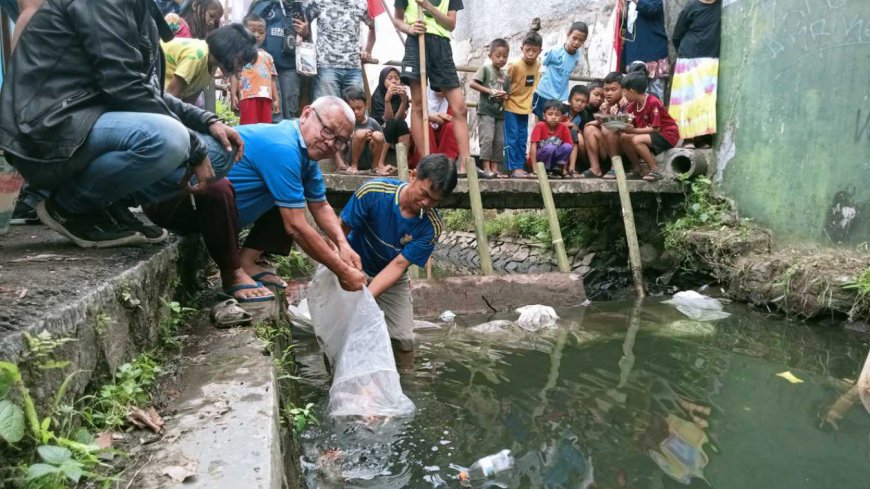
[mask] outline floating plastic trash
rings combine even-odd
[[[793,384],[803,383],[804,381],[793,374],[789,371],[779,373],[775,375],[782,378],[783,378]]]
[[[419,320],[414,320],[414,325],[413,329],[416,330],[437,329],[441,329],[441,326],[435,323],[427,321]]]
[[[555,327],[558,317],[555,311],[552,307],[541,305],[529,305],[516,309],[516,312],[520,313],[520,317],[515,324],[529,331],[536,331],[543,328],[550,328]]]
[[[463,481],[487,479],[497,474],[511,469],[515,463],[510,450],[505,449],[495,454],[484,457],[478,460],[467,469],[459,472],[459,480]]]
[[[302,331],[312,335],[314,331],[314,325],[312,321],[308,304],[308,299],[303,299],[298,306],[288,305],[288,312],[289,318],[292,324]]]
[[[451,322],[456,318],[456,314],[451,311],[447,310],[442,313],[439,317],[442,321],[447,322]]]
[[[857,384],[860,398],[866,409],[870,414],[870,353],[867,358]]]
[[[508,320],[496,320],[478,325],[470,328],[470,331],[477,333],[488,334],[501,333],[505,333],[514,323]]]
[[[691,319],[699,321],[710,321],[717,320],[729,317],[731,314],[722,310],[722,303],[718,300],[698,293],[694,291],[682,291],[674,295],[673,298],[663,302],[674,305],[678,310]]]

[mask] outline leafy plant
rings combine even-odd
[[[114,429],[125,425],[127,421],[127,411],[130,406],[139,406],[149,403],[151,399],[149,391],[161,369],[155,360],[147,354],[142,354],[132,362],[121,365],[116,371],[112,382],[105,385],[96,394],[84,399],[91,404],[85,408],[82,413],[87,423],[91,426],[98,429]]]
[[[47,476],[59,475],[67,479],[72,482],[77,483],[86,472],[84,464],[73,458],[72,452],[65,448],[57,446],[45,445],[37,447],[37,452],[44,463],[36,463],[29,466],[27,470],[27,480],[29,481],[43,478]]]
[[[307,259],[305,255],[292,249],[288,256],[283,256],[279,255],[271,258],[276,267],[276,274],[283,277],[302,278],[306,278],[313,275],[315,268],[311,262]]]
[[[122,303],[125,308],[130,309],[141,308],[141,301],[137,299],[131,290],[129,284],[124,283],[120,288],[118,292],[118,298]]]
[[[308,425],[314,424],[315,425],[320,423],[312,411],[315,403],[309,403],[304,407],[298,407],[292,406],[287,411],[288,419],[290,420],[294,430],[298,433],[302,433]]]
[[[199,311],[195,309],[186,307],[175,301],[168,302],[163,299],[163,303],[169,310],[169,317],[163,320],[158,323],[158,336],[163,346],[168,347],[175,347],[179,345],[176,339],[179,327],[195,313]]]
[[[54,351],[59,347],[69,342],[76,341],[72,338],[65,338],[55,339],[46,329],[34,336],[24,333],[27,344],[27,351],[24,356],[26,360],[30,362],[38,369],[45,370],[63,368],[70,364],[68,361],[59,361],[54,358]]]
[[[686,195],[682,216],[671,222],[666,223],[663,232],[665,239],[665,247],[673,252],[684,262],[688,260],[690,255],[685,242],[686,232],[703,227],[714,227],[722,225],[725,216],[731,209],[730,203],[714,194],[713,182],[705,177],[696,177],[690,185],[691,192]]]
[[[94,329],[98,335],[104,334],[107,328],[111,321],[111,317],[104,313],[98,313],[94,318]]]
[[[843,289],[855,290],[860,301],[866,298],[870,298],[870,268],[867,268],[853,280],[849,281],[842,285]]]
[[[239,116],[234,112],[229,104],[219,98],[216,102],[216,112],[218,117],[226,124],[230,126],[237,126],[239,123]]]

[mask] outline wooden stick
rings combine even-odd
[[[455,67],[457,72],[475,73],[479,68],[479,66],[465,65],[456,65]],[[401,60],[389,60],[379,63],[375,60],[373,60],[368,64],[381,64],[385,66],[390,66],[401,67],[402,64]],[[571,75],[568,80],[575,81],[600,81],[603,79],[601,78]]]
[[[478,177],[476,169],[476,164],[472,156],[466,159],[466,172],[470,205],[473,218],[478,250],[480,268],[483,275],[491,275],[493,272],[492,262],[485,227],[485,221]]]
[[[541,193],[550,228],[552,242],[556,255],[558,265],[560,272],[566,273],[571,271],[570,264],[568,260],[555,205],[545,166],[543,162],[537,162],[535,166]]]
[[[637,297],[641,298],[645,296],[642,273],[642,266],[630,195],[628,190],[626,177],[621,156],[616,156],[611,158],[613,168],[617,177],[617,183],[622,211],[624,224],[629,251],[630,265],[633,277]]]
[[[420,82],[422,97],[421,103],[422,113],[423,150],[421,155],[424,157],[430,154],[429,127],[428,104],[428,84],[426,64],[425,33],[418,36],[419,56],[419,66]],[[423,11],[418,5],[418,10],[419,14],[418,21],[424,21],[424,16]]]
[[[405,42],[405,38],[403,37],[401,32],[399,29],[394,16],[394,12],[390,11],[386,1],[385,0],[381,0],[381,3],[386,13],[390,15],[390,19],[396,33],[401,43],[404,47]],[[378,62],[372,61],[376,64]]]
[[[361,71],[363,83],[364,92],[366,96],[366,110],[370,112],[371,110],[371,99],[372,99],[371,95],[370,86],[368,81],[365,67],[365,63],[361,62]]]
[[[404,143],[399,142],[395,145],[396,153],[396,160],[399,180],[409,181],[408,148]],[[416,265],[411,265],[408,270],[409,278],[414,279],[419,278],[419,269]]]

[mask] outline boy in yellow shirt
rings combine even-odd
[[[507,84],[509,88],[509,96],[504,105],[504,118],[506,161],[506,165],[511,178],[529,178],[529,173],[524,170],[525,165],[528,134],[528,117],[531,112],[533,94],[539,82],[541,64],[538,58],[542,49],[542,36],[534,31],[529,31],[523,41],[522,46],[522,57],[507,66]]]

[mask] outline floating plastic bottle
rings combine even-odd
[[[514,459],[511,455],[509,450],[505,449],[497,453],[480,459],[473,464],[466,470],[459,472],[459,480],[463,481],[485,479],[493,476],[498,473],[506,471],[512,468],[514,464]]]

